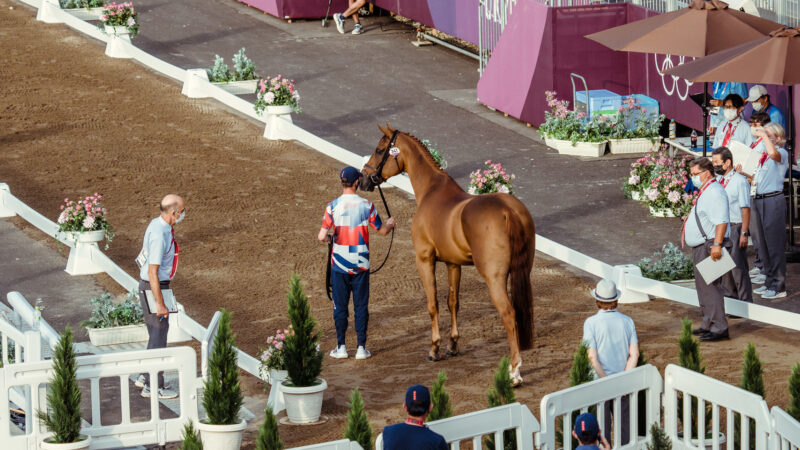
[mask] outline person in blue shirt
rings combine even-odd
[[[403,406],[407,414],[406,422],[385,427],[382,432],[384,450],[448,450],[449,446],[443,437],[428,428],[424,422],[432,407],[429,390],[425,386],[419,385],[413,385],[407,389],[405,402]]]
[[[751,104],[754,113],[766,113],[770,118],[770,122],[779,124],[785,128],[785,120],[783,112],[771,103],[769,94],[763,85],[756,85],[751,87],[746,101]]]
[[[610,450],[611,446],[606,438],[600,433],[598,422],[593,413],[582,413],[576,419],[572,435],[575,439],[579,441],[579,445],[575,450]],[[602,449],[599,445],[598,444],[602,445]]]
[[[746,83],[714,82],[712,85],[712,99],[709,100],[709,104],[720,109],[718,113],[710,115],[709,129],[711,136],[715,133],[717,128],[721,125],[724,125],[724,119],[722,113],[723,100],[730,94],[737,94],[743,99],[748,96],[748,91]]]

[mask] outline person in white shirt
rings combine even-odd
[[[713,147],[716,148],[729,146],[730,142],[734,140],[749,146],[752,141],[749,125],[741,116],[744,104],[743,98],[736,94],[729,94],[723,101],[722,107],[724,120],[717,129],[714,138]]]
[[[737,266],[731,271],[733,285],[726,289],[725,295],[752,303],[752,287],[748,266],[747,253],[750,219],[750,185],[745,176],[736,172],[731,151],[726,147],[721,147],[714,150],[712,154],[712,161],[717,180],[725,189],[729,204],[730,233],[732,246],[730,254]]]

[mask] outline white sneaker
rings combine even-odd
[[[767,290],[760,295],[764,299],[773,299],[782,298],[787,296],[787,292],[786,291],[780,292],[776,292],[773,290]]]
[[[339,359],[344,359],[348,358],[348,353],[347,353],[345,345],[341,345],[336,348],[332,350],[331,349],[330,355],[332,358]]]
[[[345,33],[344,26],[345,21],[341,13],[335,13],[333,16],[334,21],[338,32],[342,34],[344,34]]]
[[[359,22],[357,25],[356,23],[351,33],[351,34],[356,35],[362,34],[363,32],[363,28],[361,24]]]
[[[766,286],[762,286],[753,290],[753,293],[761,295],[762,294],[767,290],[767,288]]]
[[[764,284],[766,280],[766,276],[764,275],[758,275],[754,277],[751,277],[751,283],[756,284]]]
[[[158,391],[158,399],[170,399],[177,398],[178,394],[174,391],[169,389],[161,388]],[[145,385],[141,392],[141,396],[145,398],[150,398],[151,394],[150,387]]]
[[[749,275],[752,277],[759,275],[761,275],[761,270],[757,267],[755,267],[749,271]]]
[[[360,360],[366,359],[371,357],[371,352],[366,349],[362,346],[358,346],[356,354],[355,359]]]
[[[140,374],[138,378],[135,380],[134,384],[136,387],[141,389],[145,387],[146,383],[146,379],[144,374]]]

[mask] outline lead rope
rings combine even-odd
[[[395,229],[393,227],[390,241],[390,245],[388,249],[385,257],[383,261],[378,268],[370,271],[370,275],[376,273],[384,266],[387,261],[390,254],[393,242],[394,234]],[[386,201],[380,185],[378,187],[379,193],[387,213],[387,219],[392,217]]]

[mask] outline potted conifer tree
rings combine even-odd
[[[363,399],[357,387],[351,392],[350,403],[350,409],[347,414],[347,421],[344,436],[348,440],[356,442],[365,450],[372,450],[372,432],[368,417],[364,407]]]
[[[319,350],[320,333],[316,329],[317,324],[311,315],[311,310],[298,274],[293,274],[290,280],[287,296],[289,317],[295,334],[286,337],[283,351],[286,367],[288,374],[288,379],[282,383],[281,390],[283,394],[288,418],[293,423],[313,423],[318,421],[321,414],[323,395],[327,385],[324,379],[318,378],[322,370],[322,356]]]
[[[267,406],[265,410],[265,417],[264,422],[260,428],[259,431],[256,442],[256,450],[283,450],[284,447],[282,442],[279,437],[278,426],[273,410],[270,406]]]
[[[246,420],[238,418],[243,401],[243,396],[239,383],[235,339],[230,326],[231,314],[223,308],[216,338],[208,366],[208,379],[204,384],[203,406],[207,414],[207,419],[201,420],[196,427],[200,432],[204,448],[219,450],[236,450],[240,448],[243,434],[246,427]]]
[[[488,407],[492,408],[514,403],[516,400],[508,368],[510,364],[509,356],[505,356],[501,360],[497,369],[494,373],[493,384],[487,392]],[[504,450],[514,450],[517,448],[516,443],[516,434],[514,430],[507,430],[503,432],[503,440]],[[496,449],[494,435],[491,435],[483,440],[487,448]]]
[[[432,408],[427,417],[427,421],[430,422],[451,417],[453,416],[453,411],[449,393],[444,386],[447,379],[446,372],[443,370],[438,372],[436,381],[432,384],[431,395]]]
[[[765,389],[762,364],[752,343],[748,343],[743,356],[744,362],[742,371],[742,375],[739,387],[764,398],[765,393]],[[742,449],[741,428],[741,415],[738,413],[734,413],[734,444],[736,448]],[[752,418],[747,418],[749,425],[749,450],[755,450],[757,441],[755,436],[756,426],[755,422]]]
[[[198,434],[191,421],[186,424],[182,433],[183,443],[182,441],[181,450],[203,450],[203,446],[200,438]]]
[[[37,411],[37,417],[53,435],[45,439],[41,444],[41,448],[55,450],[67,450],[88,449],[90,444],[90,436],[80,435],[81,425],[80,407],[81,401],[81,392],[76,378],[77,363],[73,347],[73,337],[71,329],[67,326],[64,333],[59,339],[53,359],[53,375],[49,383],[47,391],[47,399],[48,411]]]
[[[790,403],[786,410],[792,417],[799,421],[800,421],[800,363],[796,363],[793,367],[789,381],[789,391]]]

